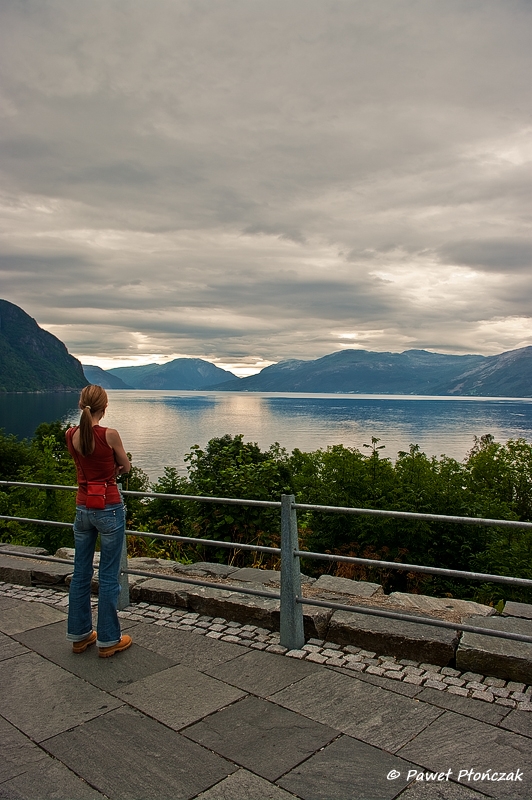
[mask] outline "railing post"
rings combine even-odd
[[[294,554],[299,548],[296,510],[293,506],[295,499],[294,495],[282,495],[281,500],[281,580],[280,603],[280,644],[290,650],[301,649],[304,644],[303,612],[302,605],[296,602],[296,598],[301,596],[300,558]]]
[[[118,610],[123,610],[130,604],[128,575],[123,572],[128,569],[127,558],[127,538],[125,535],[124,537],[121,556],[119,580],[120,586],[120,593],[118,599],[117,606]]]

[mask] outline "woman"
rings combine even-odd
[[[116,482],[116,476],[130,472],[130,463],[117,430],[99,426],[108,404],[107,394],[101,386],[89,385],[82,390],[79,402],[81,417],[79,426],[66,430],[67,446],[76,463],[78,484],[76,499],[76,517],[74,525],[75,551],[74,574],[70,585],[67,639],[73,642],[73,653],[81,653],[97,641],[100,657],[108,657],[128,648],[132,642],[131,637],[121,634],[117,611],[117,603],[120,590],[119,577],[121,556],[125,534],[125,509]],[[97,633],[92,629],[91,588],[95,547],[98,533],[100,537],[99,589]]]

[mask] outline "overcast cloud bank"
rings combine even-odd
[[[488,355],[532,344],[530,208],[530,97],[532,5],[524,0],[381,0],[372,4],[361,0],[159,0],[155,5],[144,1],[5,0],[0,8],[2,82],[0,98],[1,128],[0,295],[25,309],[83,361],[105,367],[165,360],[181,356],[205,358],[239,374],[287,358],[315,358],[345,347],[397,351],[413,348]]]

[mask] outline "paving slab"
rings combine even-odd
[[[83,679],[94,686],[107,691],[115,690],[147,676],[164,670],[176,663],[172,659],[139,646],[136,642],[126,651],[107,659],[99,659],[96,645],[91,647],[81,654],[73,654],[71,642],[65,640],[65,623],[58,623],[18,634],[16,638],[33,651],[40,654],[50,661],[62,667],[70,673]]]
[[[241,568],[231,573],[231,580],[243,581],[253,583],[261,583],[259,584],[274,583],[280,585],[280,572],[273,570],[267,570],[252,568]]]
[[[25,553],[33,555],[50,555],[48,550],[44,548],[40,547],[27,546],[10,543],[4,543],[0,542],[0,553]]]
[[[502,612],[503,616],[512,616],[519,617],[532,620],[532,605],[530,604],[520,603],[512,601],[507,601]]]
[[[491,616],[496,613],[493,607],[471,601],[454,598],[440,598],[410,593],[392,592],[388,598],[390,603],[415,612],[429,613],[434,612],[445,612],[452,611],[463,617],[474,615],[485,616]]]
[[[45,753],[5,719],[0,716],[0,786],[4,782],[18,776],[28,770],[38,766],[46,757]]]
[[[518,769],[524,774],[523,781],[485,781],[462,778],[460,783],[495,798],[525,798],[529,800],[532,795],[532,772],[530,768],[530,739],[515,733],[451,712],[447,711],[401,749],[398,754],[405,759],[420,765],[424,769],[438,772],[452,770],[452,778],[458,781],[459,771],[473,769],[473,774],[485,773],[489,770],[499,773],[515,774]]]
[[[27,648],[23,647],[21,644],[10,637],[0,632],[0,662],[28,652]]]
[[[406,774],[414,766],[377,748],[347,736],[342,736],[322,750],[278,780],[277,783],[305,800],[366,800],[394,800],[407,785]],[[393,771],[399,772],[400,776],[392,781],[386,777]]]
[[[314,595],[314,590],[321,592],[340,594],[344,594],[355,597],[371,597],[377,594],[383,596],[383,590],[381,585],[364,581],[357,581],[345,578],[332,576],[324,574],[320,576],[316,582],[312,585]]]
[[[8,609],[17,606],[21,601],[15,598],[8,597],[2,596],[0,599],[0,610],[3,616],[3,612]]]
[[[261,651],[251,650],[237,658],[206,670],[208,674],[245,691],[264,698],[296,682],[309,675],[319,671],[318,665],[284,657],[276,654]]]
[[[249,697],[214,714],[184,731],[184,735],[272,782],[338,736],[338,732],[325,725],[311,721],[275,704],[253,697]]]
[[[324,669],[271,696],[270,700],[283,706],[359,739],[394,753],[442,714],[442,710],[416,700],[396,694],[351,677]]]
[[[294,795],[274,785],[268,781],[242,768],[197,797],[196,800],[294,800]]]
[[[498,725],[508,714],[510,710],[506,707],[469,698],[451,694],[430,688],[424,688],[417,696],[418,700],[430,703],[443,709],[450,710],[481,721],[494,725]]]
[[[423,687],[388,678],[367,673],[350,672],[340,668],[334,667],[330,667],[335,671],[361,681],[375,685],[395,693],[410,697],[415,697],[421,692]]]
[[[523,712],[519,710],[511,710],[509,714],[500,722],[500,727],[506,729],[510,730],[528,737],[532,739],[532,713],[528,712]]]
[[[186,608],[188,603],[187,586],[179,583],[162,579],[153,578],[151,579],[138,580],[131,588],[130,593],[130,598],[132,602],[144,602],[162,604],[175,607]],[[139,576],[131,576],[130,574],[129,578],[135,578],[139,579]]]
[[[188,586],[187,590],[188,606],[194,611],[204,615],[217,616],[245,624],[250,624],[272,630],[279,629],[280,614],[279,609],[279,600],[235,592],[225,588],[222,589],[196,586]],[[250,583],[250,588],[261,588]],[[276,588],[270,588],[273,593],[277,592]]]
[[[400,800],[485,800],[486,795],[469,788],[462,784],[458,784],[450,780],[445,782],[435,783],[431,781],[416,781],[407,788],[404,793],[400,795]]]
[[[216,665],[240,656],[246,651],[242,646],[227,642],[222,642],[196,635],[190,636],[188,632],[170,629],[148,624],[139,623],[128,630],[135,642],[171,659],[176,663],[187,662],[194,665],[194,668],[200,671],[204,671]]]
[[[340,644],[352,644],[364,649],[411,660],[445,666],[449,664],[454,658],[459,639],[459,633],[453,630],[355,612],[337,611],[331,617],[328,635],[331,640]]]
[[[177,572],[181,572],[192,575],[203,576],[207,576],[226,577],[239,570],[239,567],[234,567],[213,562],[196,562],[193,564],[186,564],[176,563],[173,568]]]
[[[456,664],[458,669],[465,670],[526,683],[530,682],[532,674],[532,644],[489,636],[464,632],[461,638],[456,655]],[[473,625],[532,636],[532,620],[514,617],[491,617],[487,619],[475,616],[466,618],[464,622]]]
[[[128,558],[127,562],[129,567],[140,570],[148,568],[161,567],[170,567],[175,569],[178,563],[170,559],[162,559],[146,556]]]
[[[244,692],[206,675],[188,666],[179,665],[142,679],[114,692],[117,697],[175,730],[179,730],[186,726],[201,719],[205,716],[244,697]]]
[[[99,791],[112,800],[189,800],[235,771],[235,767],[224,759],[206,750],[156,721],[127,707],[123,707],[45,741],[44,746],[50,753],[79,774]]]
[[[32,563],[30,559],[18,558],[0,553],[0,581],[3,581],[23,586],[32,586],[31,566],[28,566]]]
[[[32,583],[39,585],[43,584],[50,585],[64,583],[68,576],[72,576],[74,568],[70,565],[53,562],[46,562],[42,564],[36,563],[32,568]]]
[[[0,631],[9,635],[15,635],[31,629],[55,623],[61,621],[65,622],[66,618],[65,612],[41,603],[35,603],[19,600],[15,604],[3,609],[0,618]]]
[[[38,800],[45,798],[52,800],[58,799],[79,800],[106,800],[105,796],[91,787],[63,764],[50,756],[43,753],[44,759],[36,766],[25,769],[24,772],[9,780],[0,784],[0,800]]]
[[[329,626],[330,620],[333,614],[333,610],[321,607],[313,606],[303,603],[302,606],[304,632],[305,640],[316,638],[326,640],[328,637]]]
[[[0,662],[0,714],[20,730],[38,742],[58,733],[69,729],[122,704],[122,702],[55,665],[35,653],[28,653]]]

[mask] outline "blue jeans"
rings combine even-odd
[[[93,575],[93,561],[97,536],[100,535],[100,555],[99,578],[97,634],[97,646],[102,647],[112,646],[120,641],[121,634],[117,611],[117,603],[120,590],[119,576],[122,549],[125,535],[125,509],[123,504],[107,505],[104,509],[90,509],[83,506],[77,506],[74,526],[75,550],[74,572],[69,591],[68,625],[67,639],[74,642],[83,640],[92,632],[91,593],[91,583]]]

